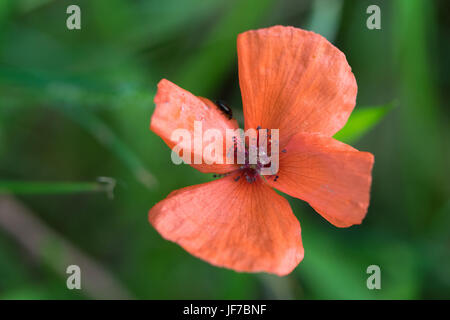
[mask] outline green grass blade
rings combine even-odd
[[[0,181],[0,194],[65,194],[91,192],[112,192],[115,183],[112,179],[108,182],[100,179],[96,182],[41,182],[19,181]]]
[[[153,175],[143,164],[140,159],[105,123],[91,112],[86,111],[82,108],[76,108],[64,107],[60,109],[70,118],[77,122],[89,132],[96,140],[114,153],[128,168],[139,182],[147,188],[150,189],[154,187],[157,183],[156,179]]]

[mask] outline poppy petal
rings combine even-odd
[[[181,189],[173,192],[165,199],[154,206],[149,213],[149,221],[164,238],[177,243],[191,254],[204,260],[214,265],[245,272],[266,272],[285,275],[291,272],[303,258],[300,224],[294,215],[287,200],[279,195],[260,178],[253,183],[249,183],[244,179],[236,180],[238,175],[230,175],[223,178],[210,182]]]
[[[246,129],[259,127],[273,129],[280,129],[281,146],[288,142],[291,136],[299,132],[312,133],[319,133],[326,136],[332,136],[344,126],[355,105],[357,90],[356,81],[343,53],[320,35],[292,27],[275,26],[270,28],[248,31],[239,35],[237,41],[240,86],[243,102]]]
[[[371,173],[374,161],[373,154],[366,152],[361,152],[332,138],[316,135],[297,134],[289,141],[279,159],[280,166],[277,179],[267,179],[268,184],[285,193],[308,202],[315,210],[336,227],[348,227],[352,225],[361,223],[366,214],[369,203],[371,180]]]
[[[227,173],[238,167],[234,164],[226,164],[226,129],[238,129],[237,121],[233,119],[228,119],[226,115],[222,113],[214,103],[207,99],[202,97],[197,97],[167,80],[163,78],[158,84],[158,90],[154,100],[156,106],[151,119],[150,129],[161,137],[171,149],[178,145],[188,156],[193,167],[204,173]],[[200,134],[203,138],[207,129],[214,129],[220,132],[223,145],[221,163],[216,162],[207,155],[214,155],[214,152],[204,152],[211,142],[215,141],[213,138],[200,144],[200,150],[194,150],[194,120],[201,124],[201,129]],[[173,135],[174,131],[182,129],[190,135],[190,139],[185,141],[176,139]],[[198,155],[199,163],[195,164],[196,155]]]

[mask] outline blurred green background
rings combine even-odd
[[[449,102],[450,96],[450,7],[448,1],[406,0],[387,1],[201,0],[130,1],[120,0],[0,0],[0,299],[84,299],[88,298],[209,299],[415,299],[450,298]],[[288,276],[282,278],[265,274],[242,274],[212,266],[192,256],[173,243],[163,240],[147,221],[147,210],[173,190],[211,180],[213,176],[202,174],[187,165],[177,166],[170,161],[170,151],[159,137],[148,130],[157,81],[166,78],[197,95],[228,101],[241,125],[243,120],[237,72],[236,37],[239,32],[277,24],[295,26],[321,33],[345,53],[358,82],[357,106],[347,126],[336,137],[376,156],[370,206],[364,224],[346,229],[335,228],[299,199],[288,199],[301,223],[305,254],[304,261]],[[66,266],[76,264],[82,268],[82,290],[67,290],[66,285]],[[366,268],[374,263],[381,267],[381,290],[368,290]],[[81,7],[81,30],[68,30],[66,9],[72,3]],[[368,30],[366,8],[375,3],[381,8],[381,30]],[[107,179],[97,182],[98,177],[113,177],[116,184],[111,198],[112,183]]]

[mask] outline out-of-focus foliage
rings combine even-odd
[[[372,127],[379,123],[380,121],[392,107],[392,104],[383,105],[374,107],[359,108],[353,112],[348,120],[347,124],[339,132],[335,134],[334,138],[340,141],[348,143],[352,143],[356,141],[364,134],[372,129]]]
[[[82,259],[94,262],[103,276],[117,284],[117,295],[140,298],[210,298],[379,299],[450,298],[450,283],[449,116],[448,104],[450,88],[449,6],[447,1],[405,0],[390,1],[286,0],[151,1],[99,0],[62,1],[50,0],[2,0],[0,4],[0,193],[17,193],[12,201],[21,205],[46,242],[35,252],[24,244],[27,234],[15,233],[0,223],[0,299],[103,298],[106,292],[83,290],[79,292],[67,290],[65,274],[60,261],[73,258],[71,252],[81,252]],[[202,174],[187,166],[175,166],[170,160],[170,152],[161,139],[148,130],[157,82],[162,78],[169,79],[195,94],[228,101],[239,121],[243,121],[237,73],[236,36],[243,31],[277,24],[292,25],[321,33],[345,53],[358,82],[357,105],[346,126],[334,137],[375,155],[371,207],[362,225],[346,229],[336,229],[298,199],[288,199],[301,224],[306,258],[293,273],[283,278],[270,275],[242,274],[211,266],[193,257],[174,244],[163,240],[147,222],[147,211],[174,189],[211,180],[211,176]],[[66,7],[78,3],[82,13],[82,30],[66,29]],[[368,290],[366,268],[373,264],[380,265],[382,274],[382,290]],[[382,30],[368,30],[366,8],[375,3],[381,8]],[[107,197],[102,186],[95,182],[98,177],[113,177],[116,183],[113,197]]]

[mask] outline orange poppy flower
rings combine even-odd
[[[304,257],[300,226],[287,200],[275,192],[273,188],[307,202],[328,221],[339,228],[361,223],[367,212],[374,158],[372,154],[359,151],[331,137],[344,126],[356,103],[357,84],[343,53],[320,35],[292,27],[275,26],[270,28],[248,31],[239,35],[237,41],[239,75],[246,129],[259,127],[279,129],[279,147],[284,150],[280,155],[277,177],[261,176],[256,169],[243,168],[237,164],[191,164],[201,172],[225,174],[222,178],[211,182],[187,187],[173,192],[149,211],[149,221],[164,238],[177,243],[193,255],[214,265],[246,272],[266,272],[282,275],[289,274]],[[202,122],[203,131],[212,128],[222,131],[239,128],[237,122],[223,113],[208,99],[195,96],[163,78],[159,84],[155,100],[156,107],[151,119],[150,129],[160,136],[171,149],[177,144],[170,136],[175,129],[182,128],[193,131],[195,120]],[[243,170],[253,170],[254,179],[238,179]]]

